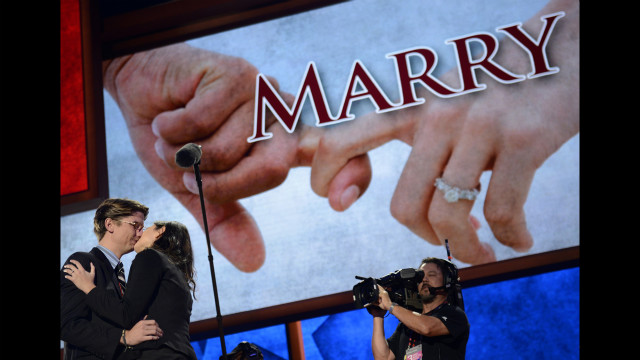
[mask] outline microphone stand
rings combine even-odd
[[[211,248],[205,207],[202,188],[202,183],[199,168],[200,161],[197,161],[194,165],[194,169],[199,191],[201,207],[202,209],[204,229],[207,243],[209,264],[212,277],[212,282],[214,294],[218,325],[218,327],[223,357],[226,360],[227,356],[222,323],[222,318],[220,310],[217,288],[213,263],[213,258]]]

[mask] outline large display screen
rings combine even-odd
[[[331,149],[324,149],[323,170],[302,166],[292,168],[281,185],[238,200],[261,234],[247,242],[244,225],[229,231],[212,219],[222,218],[212,204],[207,210],[221,314],[226,315],[352,290],[356,276],[379,277],[401,268],[416,267],[425,256],[448,257],[446,247],[435,243],[447,239],[459,269],[487,261],[476,249],[493,253],[492,262],[579,245],[579,119],[577,1],[551,2],[546,0],[444,1],[354,0],[186,41],[188,46],[218,54],[211,66],[217,69],[209,86],[228,86],[225,97],[217,99],[220,112],[237,110],[245,115],[231,118],[225,125],[245,124],[241,132],[225,131],[225,138],[211,138],[213,132],[193,130],[216,121],[214,115],[176,125],[172,133],[163,135],[202,145],[203,193],[208,200],[226,190],[211,187],[209,143],[239,139],[256,152],[289,142],[303,127],[328,137],[322,144],[335,144],[343,155],[350,149],[368,149],[372,178],[365,192],[345,211],[334,211],[327,198],[313,191],[312,181],[327,168],[342,167],[331,162]],[[159,220],[176,220],[188,225],[195,254],[197,290],[191,321],[216,317],[207,245],[197,191],[190,193],[191,207],[175,195],[188,193],[183,183],[170,181],[194,170],[175,167],[160,170],[154,122],[134,122],[124,118],[136,112],[105,90],[104,101],[109,184],[109,196],[136,199],[151,208],[146,224]],[[71,253],[90,250],[98,242],[92,232],[93,210],[61,217],[60,266]],[[479,181],[477,199],[448,202],[433,181],[434,173],[452,186],[471,189]],[[240,68],[224,62],[230,55],[252,64],[259,74],[246,83],[225,83]],[[233,96],[247,88],[257,88],[254,101],[239,111]],[[149,56],[149,61],[128,75],[133,78],[152,71],[162,58]],[[278,117],[262,132],[259,111]],[[171,58],[186,63],[191,54],[184,50]],[[264,159],[286,161],[287,149]],[[142,97],[147,89],[143,87],[120,96]],[[255,183],[270,176],[257,170],[251,174]],[[127,273],[135,253],[122,256]],[[469,228],[483,245],[473,248]],[[153,112],[154,97],[141,99]],[[239,151],[232,146],[219,154],[233,154]],[[524,229],[531,235],[509,234]],[[503,242],[519,239],[513,247]]]

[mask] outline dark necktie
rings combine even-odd
[[[124,272],[123,264],[120,262],[116,267],[115,271],[118,279],[120,292],[123,297],[124,294],[125,289],[126,291],[126,280]]]

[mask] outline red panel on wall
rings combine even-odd
[[[85,114],[83,80],[81,30],[79,0],[61,0],[60,69],[61,96],[60,101],[61,108],[60,121],[60,140],[61,146],[60,157],[60,194],[65,195],[87,190],[88,186],[87,154],[85,124]]]

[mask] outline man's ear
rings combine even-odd
[[[104,223],[105,227],[108,232],[113,232],[114,230],[115,225],[114,222],[115,222],[114,220],[110,218],[106,218],[104,221]]]

